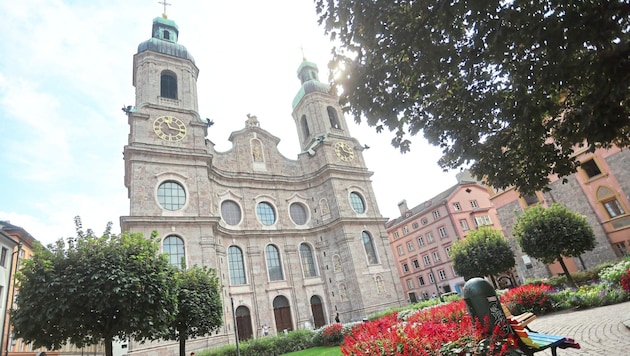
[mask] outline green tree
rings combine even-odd
[[[111,222],[102,237],[94,236],[93,232],[84,233],[77,218],[77,238],[61,239],[45,248],[39,244],[35,244],[32,258],[24,261],[18,276],[19,292],[16,299],[17,309],[12,311],[11,320],[16,336],[32,343],[34,347],[44,346],[52,351],[67,343],[82,347],[101,342],[105,344],[106,356],[112,356],[112,341],[117,338],[124,339],[128,337],[137,340],[154,340],[164,333],[177,310],[175,288],[171,269],[165,256],[159,253],[159,247],[155,233],[148,239],[140,233],[114,235],[110,233]]]
[[[623,147],[630,145],[630,4],[628,0],[612,1],[569,1],[551,0],[517,1],[466,1],[316,0],[316,10],[327,32],[337,44],[329,67],[333,70],[331,76],[341,90],[341,103],[358,122],[365,120],[379,132],[386,128],[395,133],[392,144],[404,153],[410,149],[409,137],[422,132],[429,142],[442,148],[443,155],[438,163],[444,168],[456,168],[469,163],[473,174],[497,188],[515,186],[523,194],[545,189],[553,172],[563,178],[577,170],[574,152],[576,146],[585,145],[589,150],[616,145]]]
[[[170,326],[165,338],[179,341],[179,356],[185,356],[186,339],[207,335],[219,330],[222,323],[222,308],[219,281],[214,269],[202,268],[195,266],[186,270],[179,270],[174,274],[177,285],[178,312]]]
[[[494,275],[504,272],[515,266],[515,259],[514,254],[505,238],[500,231],[494,230],[487,228],[481,228],[478,230],[473,230],[463,239],[453,243],[451,258],[453,262],[453,267],[456,273],[467,280],[474,277],[481,277],[490,276],[496,286]]]
[[[570,284],[576,286],[566,266],[562,257],[578,257],[584,252],[592,250],[595,246],[595,238],[592,227],[588,223],[585,217],[572,211],[557,203],[545,208],[539,205],[528,209],[523,214],[519,216],[513,232],[524,252],[529,255],[538,259],[544,263],[549,264],[559,262]]]

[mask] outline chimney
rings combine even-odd
[[[401,216],[404,216],[405,214],[409,209],[408,209],[406,200],[403,199],[403,200],[398,203],[399,211],[400,209]]]

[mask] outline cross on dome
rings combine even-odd
[[[158,3],[163,5],[164,8],[162,16],[163,18],[167,18],[166,10],[166,6],[170,6],[171,4],[166,2],[166,0],[161,0],[163,1],[158,1]]]

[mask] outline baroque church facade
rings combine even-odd
[[[293,101],[293,118],[302,150],[295,159],[284,157],[278,150],[279,139],[266,131],[256,117],[248,115],[243,128],[230,134],[231,149],[219,153],[207,137],[209,123],[199,117],[196,84],[199,70],[187,49],[178,42],[178,26],[163,15],[153,20],[152,38],[140,44],[133,60],[133,83],[136,92],[135,107],[127,110],[129,129],[128,144],[124,147],[125,183],[130,201],[130,214],[120,218],[122,231],[150,233],[156,230],[162,242],[162,249],[176,266],[207,266],[215,269],[222,285],[224,324],[219,334],[187,342],[188,348],[194,350],[235,342],[235,328],[241,340],[260,336],[263,325],[267,325],[271,334],[306,328],[317,328],[332,322],[337,314],[343,322],[358,321],[375,312],[401,305],[403,296],[384,224],[386,220],[380,214],[359,141],[351,136],[336,96],[330,94],[329,86],[319,81],[317,65],[305,60],[298,67],[300,85]],[[176,343],[130,343],[127,353],[161,355],[177,349]]]

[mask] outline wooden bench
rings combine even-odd
[[[539,351],[550,348],[553,356],[557,356],[557,348],[565,349],[570,348],[580,349],[580,345],[572,339],[564,337],[553,335],[539,333],[527,330],[525,326],[513,317],[507,319],[513,332],[518,336],[519,348],[521,351],[530,356]]]
[[[536,315],[535,314],[531,312],[527,312],[514,316],[508,308],[503,304],[501,304],[504,313],[507,319],[512,318],[516,319],[519,323],[526,327],[528,330],[527,325],[536,319]]]

